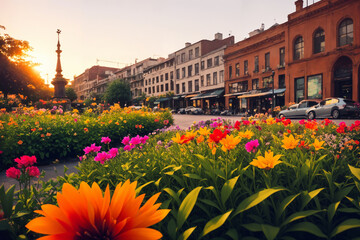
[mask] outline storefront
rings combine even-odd
[[[219,89],[217,90],[210,91],[203,93],[199,94],[191,98],[191,100],[196,101],[197,106],[202,108],[206,114],[210,114],[212,110],[218,110],[220,111],[224,109],[225,102],[223,94],[224,93],[224,89]]]
[[[172,99],[174,98],[168,97],[166,98],[160,98],[154,102],[154,104],[161,108],[171,108],[173,107],[173,103]]]

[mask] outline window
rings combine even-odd
[[[302,37],[301,36],[299,37],[295,40],[294,47],[294,60],[298,60],[303,58],[304,56],[304,42]]]
[[[201,70],[204,70],[205,66],[205,62],[203,61],[201,61]]]
[[[182,78],[185,78],[186,74],[186,70],[184,66],[182,69]]]
[[[160,76],[160,81],[163,82],[163,75]]]
[[[148,88],[148,93],[151,94],[151,87]]]
[[[182,63],[185,62],[185,53],[182,53],[181,56],[181,61]]]
[[[188,77],[191,77],[192,75],[192,65],[189,65],[188,68]]]
[[[269,52],[265,54],[265,71],[269,71],[270,69],[270,53]]]
[[[199,47],[196,47],[195,50],[195,57],[199,57]]]
[[[240,75],[240,65],[238,62],[235,66],[235,75],[238,76]]]
[[[339,46],[343,46],[349,44],[353,42],[353,20],[351,19],[345,19],[340,23],[338,31],[338,44]]]
[[[285,65],[285,48],[280,48],[279,52],[280,56],[280,60],[279,64],[280,66],[278,67],[284,67]]]
[[[189,59],[190,61],[193,57],[193,50],[191,50],[193,49],[189,50]]]
[[[307,98],[310,99],[322,99],[322,74],[308,77],[307,84]]]
[[[272,82],[271,77],[266,77],[264,78],[263,79],[263,88],[268,88],[272,87]]]
[[[232,77],[232,66],[230,64],[229,69],[229,79],[233,78]]]
[[[195,81],[195,91],[199,91],[199,81],[197,78]]]
[[[145,82],[145,86],[147,86],[148,81],[146,79]]]
[[[192,92],[192,81],[189,81],[188,84],[188,92]]]
[[[157,76],[156,79],[156,83],[160,82],[159,81],[159,76]]]
[[[259,79],[253,79],[252,82],[252,90],[255,90],[259,88]]]
[[[224,81],[224,71],[223,70],[219,72],[219,83],[223,83]]]
[[[155,86],[152,87],[152,92],[155,93]]]
[[[170,78],[172,81],[173,77],[173,71],[171,71],[170,74]]]
[[[213,67],[212,66],[212,58],[208,59],[207,60],[207,68]]]
[[[229,93],[236,93],[237,91],[237,87],[238,83],[231,83],[233,84],[229,84]]]
[[[176,79],[180,79],[180,69],[176,69]]]
[[[158,94],[159,90],[159,85],[157,85],[156,87],[156,91]]]
[[[218,66],[219,64],[219,56],[216,56],[214,59],[214,66]]]
[[[296,78],[295,81],[295,102],[299,102],[304,99],[304,78],[302,77],[300,78]]]
[[[213,85],[217,85],[217,72],[214,72],[213,75]]]
[[[279,84],[279,88],[285,88],[286,87],[285,84],[285,75],[280,75],[278,76]]]
[[[169,74],[167,73],[165,73],[165,80],[168,80]]]
[[[164,85],[162,83],[161,88],[161,92],[165,91],[164,90]]]
[[[244,75],[247,75],[248,73],[248,60],[245,60],[244,63]]]
[[[248,81],[242,81],[244,82],[240,82],[239,89],[240,92],[244,92],[248,90]]]
[[[174,89],[174,82],[172,79],[170,82],[170,90],[173,91]]]
[[[155,78],[152,78],[152,84],[156,83],[155,82]]]
[[[180,94],[180,88],[179,84],[176,84],[176,94]]]
[[[183,82],[182,85],[182,91],[184,94],[185,90],[185,82]]]
[[[255,73],[259,72],[259,57],[257,56],[255,56],[254,63],[254,73]]]
[[[201,87],[204,87],[204,76],[201,76]]]
[[[180,55],[178,55],[177,54],[176,59],[177,64],[180,64]]]
[[[208,74],[206,76],[206,86],[210,86],[211,84],[211,76],[212,75]]]
[[[165,85],[165,91],[169,91],[169,86],[167,82]]]
[[[323,29],[319,29],[315,32],[313,42],[313,52],[314,54],[322,52],[326,51],[325,50],[325,34]]]
[[[193,74],[198,75],[199,73],[199,63],[196,63],[195,66],[195,73]]]

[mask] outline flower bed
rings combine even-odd
[[[124,136],[138,134],[146,134],[155,130],[171,124],[173,122],[171,114],[167,111],[154,113],[145,111],[133,111],[130,109],[122,109],[118,106],[113,106],[110,111],[105,111],[101,114],[94,113],[92,109],[83,114],[78,114],[76,110],[72,112],[65,112],[60,108],[54,107],[52,110],[25,108],[17,113],[0,113],[0,167],[11,164],[13,159],[22,155],[34,155],[38,158],[38,163],[42,164],[52,160],[68,157],[75,157],[82,152],[84,147],[93,143],[100,143],[101,137],[106,136],[112,139],[112,145],[118,144]]]

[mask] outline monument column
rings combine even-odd
[[[54,85],[54,96],[53,98],[57,100],[68,100],[66,99],[65,88],[66,83],[67,85],[67,80],[65,79],[61,73],[62,71],[60,58],[60,54],[62,51],[60,50],[60,46],[59,35],[61,32],[61,30],[59,28],[57,31],[58,37],[58,41],[56,53],[57,53],[57,60],[56,73],[55,77],[51,83]]]

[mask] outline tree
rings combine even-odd
[[[77,99],[77,95],[74,89],[70,87],[66,87],[65,89],[65,93],[67,98],[70,99],[71,102]]]
[[[104,95],[104,100],[109,103],[112,104],[116,103],[120,103],[121,106],[125,106],[125,104],[128,104],[131,100],[131,94],[130,85],[126,82],[124,80],[118,79],[110,83],[107,88]]]

